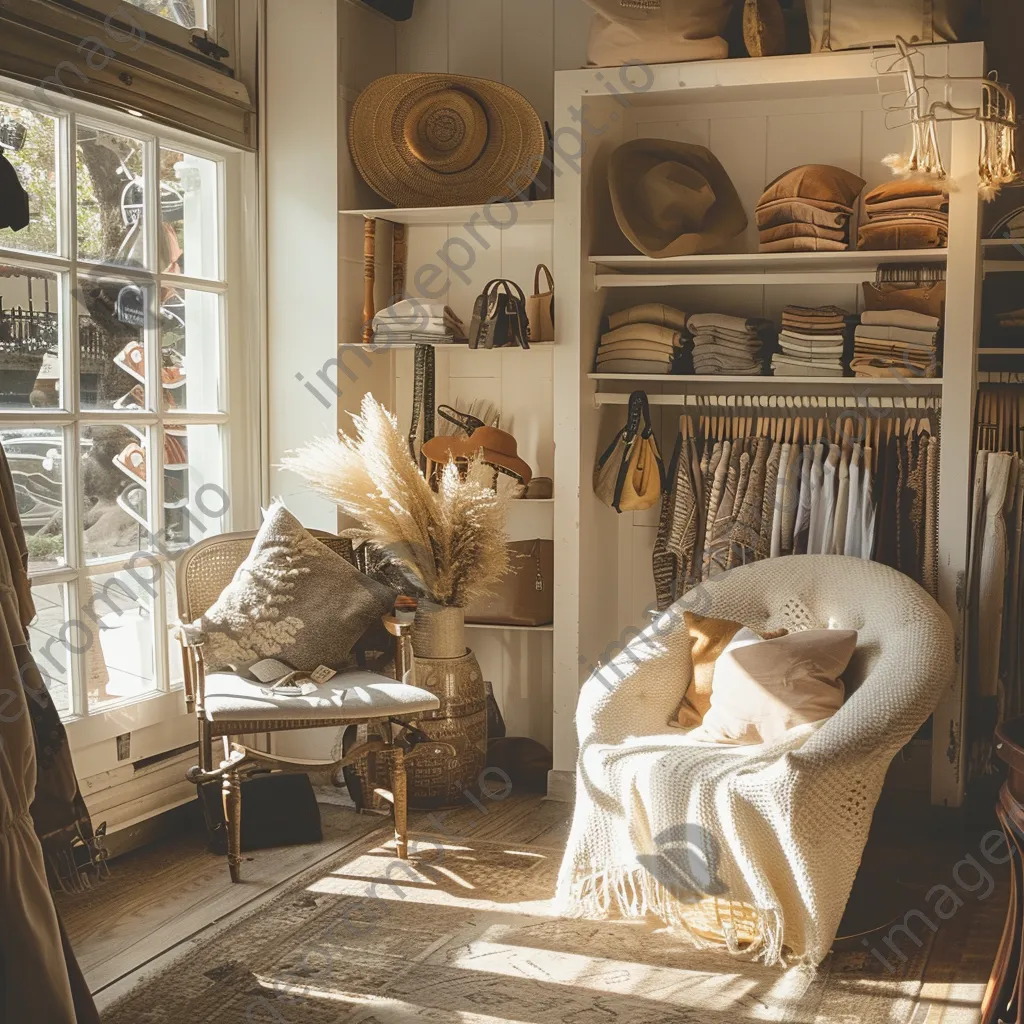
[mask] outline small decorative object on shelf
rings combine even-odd
[[[355,417],[356,436],[317,440],[286,458],[283,464],[310,482],[312,486],[360,524],[345,535],[383,549],[405,576],[419,598],[412,632],[415,682],[437,694],[443,703],[433,718],[420,721],[428,737],[450,743],[459,753],[454,760],[446,753],[422,757],[410,771],[410,800],[419,806],[441,806],[459,802],[476,787],[486,753],[486,703],[482,673],[474,655],[465,645],[464,609],[476,599],[485,596],[509,570],[505,517],[512,492],[492,489],[493,469],[475,456],[468,458],[464,473],[451,461],[441,473],[435,492],[413,460],[395,419],[368,394],[363,399],[361,416]]]

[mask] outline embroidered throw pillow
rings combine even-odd
[[[393,609],[396,591],[371,579],[310,534],[280,502],[265,513],[264,521],[247,557],[212,607],[188,629],[203,634],[206,669],[211,672],[229,668],[238,672],[265,658],[274,658],[297,670],[312,671],[322,664],[338,671],[354,664],[353,649],[368,628]]]
[[[791,632],[784,636],[763,640],[744,627],[733,638],[715,664],[710,709],[704,717],[701,730],[702,738],[720,743],[755,744],[772,742],[794,727],[827,719],[842,707],[845,686],[840,676],[845,671],[856,648],[857,632],[853,630],[813,629]]]
[[[670,725],[688,729],[699,726],[710,708],[716,662],[739,631],[744,628],[742,623],[733,621],[702,616],[686,611],[684,615],[684,623],[690,635],[691,645],[692,676],[684,697]],[[784,635],[786,631],[782,631],[765,635],[771,637]]]

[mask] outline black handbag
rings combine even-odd
[[[529,348],[529,329],[526,298],[521,288],[514,282],[504,279],[494,279],[488,283],[475,303],[468,338],[469,348],[493,348],[517,345],[525,350]]]
[[[248,851],[276,846],[310,844],[323,841],[320,811],[309,777],[303,773],[275,773],[254,774],[241,781],[241,851]],[[199,797],[207,833],[208,846],[211,852],[222,855],[227,854],[227,837],[223,806],[222,786],[220,782],[210,782],[199,785]]]

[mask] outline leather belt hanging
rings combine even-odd
[[[431,439],[435,436],[435,354],[433,345],[417,345],[415,351],[413,398],[413,405],[408,438],[410,455],[420,466],[421,470],[425,471],[426,461],[421,454],[417,452],[416,444],[421,414],[423,419],[423,443]]]

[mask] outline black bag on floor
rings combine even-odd
[[[257,774],[243,780],[241,784],[241,851],[248,851],[279,846],[317,843],[323,841],[320,812],[309,777],[303,773],[277,772]],[[209,782],[199,786],[199,798],[206,827],[208,846],[212,853],[227,854],[227,835],[223,808],[222,787],[219,782]]]

